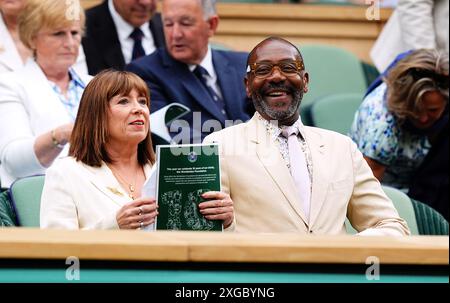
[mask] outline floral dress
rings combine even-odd
[[[382,183],[402,190],[407,193],[410,180],[414,172],[420,165],[431,148],[431,144],[428,140],[427,136],[415,134],[401,129],[398,124],[396,117],[389,112],[386,106],[386,93],[387,87],[385,83],[382,83],[365,98],[356,113],[349,135],[364,155],[378,162],[386,167]]]

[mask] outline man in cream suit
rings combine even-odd
[[[270,233],[289,232],[308,234],[346,234],[345,222],[346,217],[361,235],[409,235],[409,230],[405,221],[400,218],[392,203],[387,197],[354,143],[347,137],[330,131],[304,126],[301,122],[298,109],[303,95],[308,89],[308,78],[301,55],[297,48],[287,41],[280,38],[271,37],[259,43],[249,55],[247,74],[245,81],[247,94],[253,101],[257,112],[249,122],[228,128],[205,137],[205,142],[218,142],[221,146],[221,159],[222,187],[225,192],[229,193],[234,203],[237,232],[266,232]],[[293,130],[293,135],[285,134],[286,130]]]

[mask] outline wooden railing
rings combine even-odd
[[[249,51],[259,42],[267,36],[280,36],[298,44],[327,44],[341,47],[350,51],[366,62],[371,62],[369,55],[370,50],[384,25],[392,12],[390,9],[381,9],[379,20],[368,20],[366,16],[369,7],[361,6],[345,6],[294,4],[256,4],[234,3],[217,3],[220,22],[218,30],[212,41],[222,44],[236,50]],[[99,0],[82,0],[83,7],[88,8],[100,2]]]
[[[163,232],[119,231],[79,231],[45,230],[18,228],[0,229],[0,259],[64,259],[68,256],[75,256],[85,260],[134,261],[213,262],[256,262],[281,263],[364,264],[368,256],[375,256],[384,264],[449,265],[449,238],[444,236],[384,237],[336,236],[309,236],[290,234],[243,234],[204,232]]]

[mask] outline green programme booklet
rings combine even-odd
[[[200,196],[207,191],[221,191],[220,178],[220,168],[218,148],[218,144],[190,144],[188,145],[161,145],[157,146],[157,175],[156,194],[159,214],[156,220],[156,230],[185,230],[208,231],[222,231],[222,221],[214,220],[207,220],[199,211],[198,204],[206,200]]]

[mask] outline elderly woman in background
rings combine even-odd
[[[364,155],[375,176],[384,184],[400,189],[417,199],[430,205],[439,211],[448,219],[448,151],[443,155],[443,150],[448,147],[449,56],[432,49],[421,49],[410,52],[388,70],[382,82],[366,96],[355,116],[350,135]]]
[[[32,52],[22,43],[19,37],[18,26],[18,16],[25,6],[26,0],[0,0],[0,73],[9,71],[13,71],[22,67],[28,58],[31,57]]]
[[[42,173],[51,165],[55,158],[66,155],[65,147],[69,140],[81,96],[84,89],[91,77],[84,75],[78,75],[71,67],[75,62],[78,54],[84,22],[84,14],[82,10],[70,7],[66,4],[67,0],[28,0],[25,8],[19,19],[19,34],[24,45],[32,51],[34,57],[29,59],[23,68],[11,73],[0,73],[0,178],[2,187],[8,187],[17,178]],[[77,1],[72,1],[69,5],[76,5]]]
[[[72,134],[69,157],[57,160],[47,172],[41,202],[40,223],[42,228],[87,229],[141,229],[153,223],[158,213],[155,199],[150,197],[142,197],[141,193],[144,182],[150,177],[150,170],[156,159],[152,147],[149,120],[149,95],[147,86],[144,81],[133,73],[107,70],[97,75],[87,86],[82,98],[79,111]],[[232,202],[229,196],[219,192],[209,192],[206,197],[214,200],[200,204],[201,209],[209,209],[205,218],[222,220],[225,228],[230,227],[234,218]],[[229,205],[226,207],[216,207],[217,200],[223,200]]]

